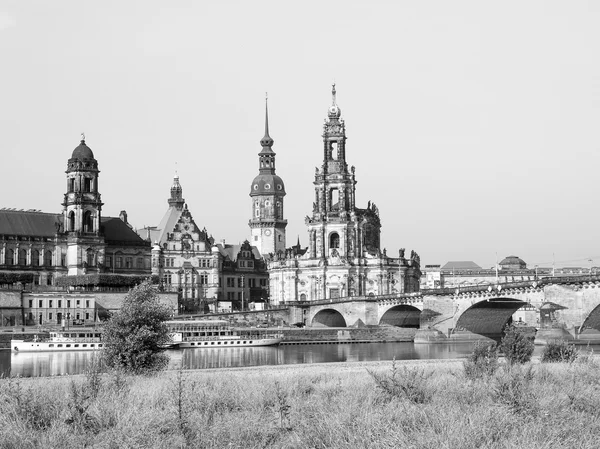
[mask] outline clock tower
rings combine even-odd
[[[283,201],[286,194],[284,184],[281,178],[275,174],[275,153],[272,149],[274,141],[269,135],[268,120],[268,111],[267,100],[265,100],[265,134],[261,141],[262,149],[259,155],[259,173],[253,180],[250,191],[251,203],[251,217],[249,224],[251,235],[250,243],[258,248],[262,256],[270,254],[276,254],[285,252],[285,243],[287,221],[283,217]]]

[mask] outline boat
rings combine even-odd
[[[228,321],[222,320],[173,320],[165,322],[169,330],[171,338],[170,348],[217,348],[240,347],[272,346],[277,345],[282,341],[283,337],[282,333],[270,333],[267,331],[252,331],[241,334],[232,329]]]
[[[97,329],[72,329],[70,330],[65,330],[49,331],[49,338],[41,338],[36,335],[33,340],[30,341],[11,339],[11,350],[14,352],[41,352],[64,351],[82,351],[97,350],[103,347],[101,330]]]

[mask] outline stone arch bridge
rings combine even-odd
[[[503,328],[518,316],[518,321],[538,329],[536,340],[543,341],[556,338],[600,338],[600,276],[579,276],[575,277],[546,278],[536,281],[500,284],[496,286],[478,286],[455,289],[424,290],[418,293],[369,297],[357,297],[289,304],[290,322],[302,322],[308,326],[343,327],[386,325],[418,328],[415,338],[415,342],[428,342],[477,338],[500,338]]]

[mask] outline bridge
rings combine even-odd
[[[300,322],[313,327],[351,327],[385,325],[417,328],[415,342],[460,341],[483,338],[499,339],[505,326],[517,315],[526,323],[537,328],[536,342],[543,343],[557,338],[572,339],[600,339],[600,275],[544,278],[539,280],[499,284],[495,286],[476,286],[453,289],[423,290],[417,293],[377,296],[338,298],[329,300],[287,303],[291,322]]]

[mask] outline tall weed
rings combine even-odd
[[[508,365],[504,369],[499,371],[494,378],[493,389],[493,395],[495,400],[500,403],[506,405],[509,409],[515,413],[533,412],[537,406],[533,392],[533,387],[534,373],[531,365],[526,368],[519,366],[514,366]]]
[[[428,379],[432,376],[433,372],[427,373],[423,369],[415,367],[413,368],[404,367],[400,369],[397,368],[395,359],[393,359],[390,373],[380,373],[367,369],[368,373],[375,382],[376,386],[386,399],[403,398],[418,404],[423,404],[428,402],[432,399],[434,392],[428,384]]]
[[[496,345],[477,341],[474,346],[472,352],[463,363],[463,366],[466,377],[470,379],[476,379],[493,375],[496,371],[498,367],[498,355]]]
[[[541,363],[563,362],[572,363],[578,358],[578,352],[574,344],[569,344],[563,340],[556,341],[548,343],[544,348],[541,359]]]

